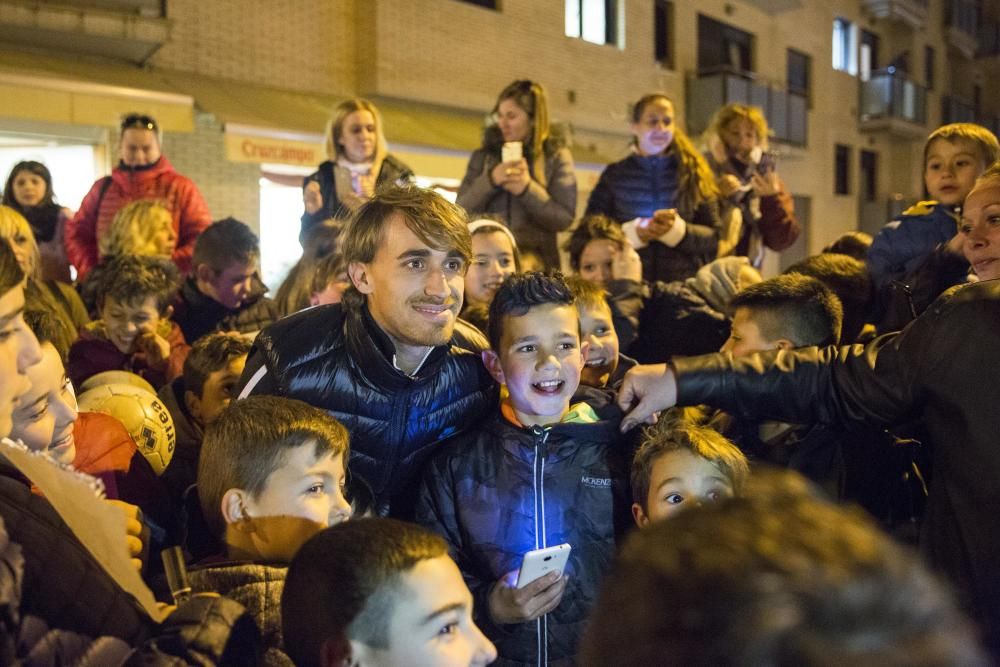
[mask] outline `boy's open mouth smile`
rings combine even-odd
[[[544,395],[555,395],[560,393],[565,383],[563,380],[545,380],[531,384],[532,387],[535,391]]]

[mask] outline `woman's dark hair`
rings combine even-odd
[[[55,197],[53,191],[51,173],[45,165],[36,161],[21,161],[12,168],[4,187],[2,203],[15,209],[24,214],[24,207],[15,199],[13,189],[15,179],[20,172],[27,171],[42,178],[46,185],[46,191],[42,201],[38,204],[37,208],[55,205]]]

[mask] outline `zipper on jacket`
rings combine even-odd
[[[544,472],[547,455],[547,442],[550,432],[549,428],[536,425],[531,427],[530,431],[533,437],[534,452],[533,473],[535,530],[535,549],[547,547],[547,542],[544,501]],[[547,614],[536,619],[537,661],[538,666],[547,665]]]

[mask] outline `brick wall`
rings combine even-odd
[[[260,169],[258,165],[232,162],[226,159],[221,125],[211,114],[197,113],[196,118],[196,128],[194,133],[165,133],[162,150],[177,170],[194,181],[203,195],[215,220],[230,216],[245,222],[259,233],[260,204]]]
[[[348,94],[356,88],[354,58],[355,0],[168,0],[167,15],[173,24],[170,42],[158,51],[151,62],[154,66],[282,88],[336,94]]]

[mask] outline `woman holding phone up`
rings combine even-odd
[[[633,154],[605,169],[589,198],[586,214],[602,214],[622,224],[626,237],[639,253],[643,266],[643,279],[668,282],[685,279],[694,275],[698,268],[717,257],[719,253],[721,225],[718,192],[713,174],[705,160],[682,130],[676,126],[673,103],[663,93],[652,93],[643,97],[633,106],[630,125],[633,136]]]
[[[517,80],[502,90],[493,111],[494,122],[486,128],[482,147],[473,152],[458,192],[457,203],[472,214],[491,213],[500,215],[516,237],[518,248],[539,253],[547,268],[560,268],[556,234],[570,227],[575,216],[577,184],[572,157],[568,149],[550,135],[549,118],[545,91],[540,84],[527,80]]]
[[[800,234],[800,228],[794,213],[793,201],[776,173],[774,157],[768,153],[768,124],[759,108],[740,104],[727,104],[717,112],[704,136],[705,156],[716,177],[716,183],[725,204],[736,207],[741,211],[743,223],[741,233],[733,254],[739,256],[747,256],[755,267],[760,267],[765,247],[775,251],[781,251],[791,246]]]

